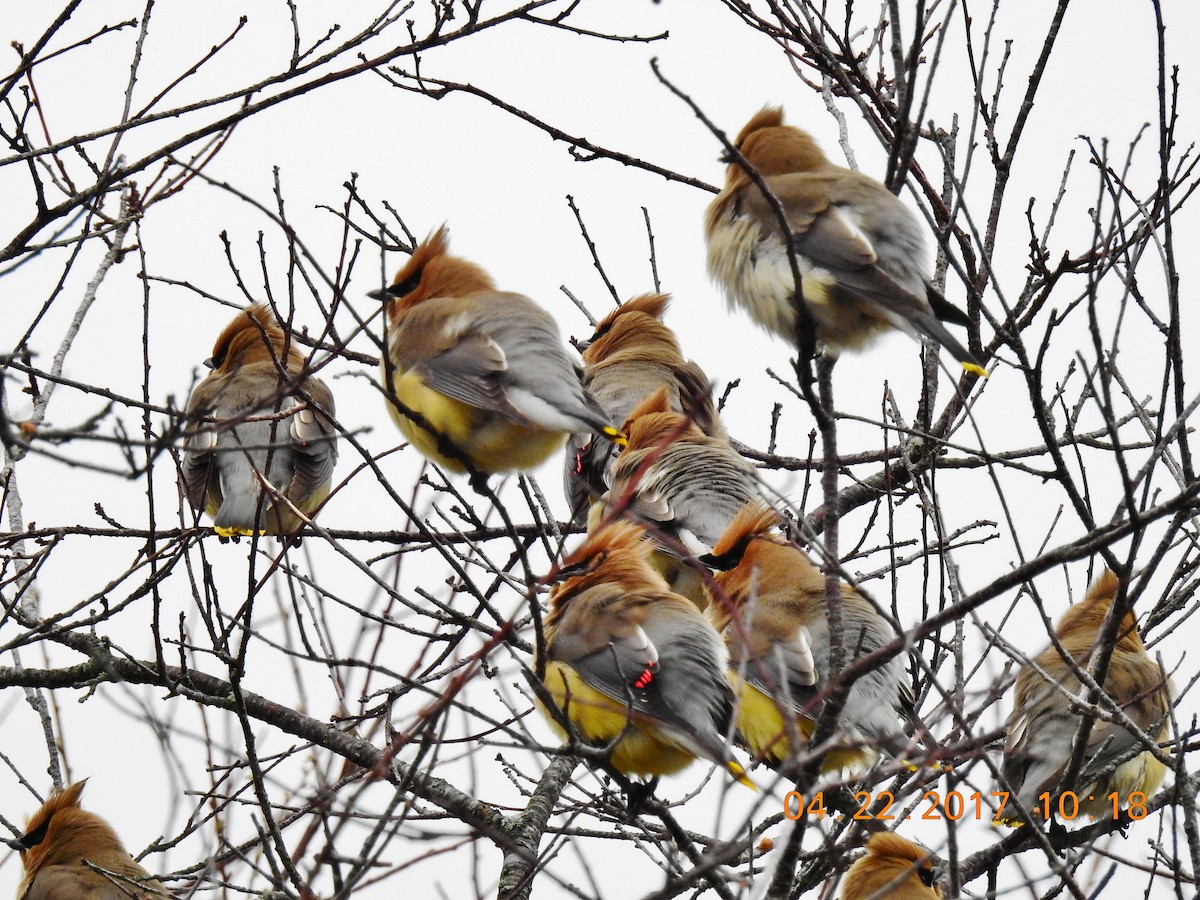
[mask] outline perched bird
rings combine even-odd
[[[817,332],[798,335],[794,297],[796,286],[784,231],[774,207],[736,159],[728,160],[725,186],[709,206],[705,221],[710,276],[721,284],[731,305],[743,308],[761,327],[790,341],[824,346],[829,353],[860,349],[889,327],[931,338],[951,352],[969,372],[987,375],[977,360],[941,323],[970,324],[968,318],[928,285],[925,228],[899,199],[877,180],[830,162],[807,132],[783,124],[783,110],[767,106],[750,119],[737,138],[736,148],[755,170],[781,206],[791,234],[801,279],[801,300]]]
[[[659,388],[635,407],[623,427],[629,441],[611,468],[611,489],[592,509],[592,525],[612,507],[624,505],[632,515],[653,527],[653,531],[678,540],[693,556],[707,554],[740,510],[750,500],[760,497],[754,468],[734,450],[725,433],[705,434],[689,415],[671,410],[666,388]],[[670,547],[658,546],[650,559],[672,588],[702,608],[708,600],[694,562],[685,561]]]
[[[622,773],[655,776],[677,772],[700,756],[722,765],[741,782],[751,784],[732,757],[726,738],[734,700],[726,675],[727,657],[724,645],[712,627],[688,600],[673,593],[646,560],[650,547],[640,526],[619,520],[605,525],[562,563],[550,595],[551,610],[545,622],[546,636],[545,684],[556,705],[581,739],[600,746],[615,741],[609,761]],[[559,721],[544,709],[556,731],[566,736]]]
[[[254,303],[236,315],[217,340],[212,357],[204,363],[213,370],[193,391],[186,411],[196,430],[185,440],[181,469],[182,484],[192,506],[204,510],[213,519],[215,531],[224,538],[238,535],[292,533],[303,523],[289,505],[310,516],[328,495],[337,456],[336,434],[331,421],[336,412],[332,394],[320,379],[305,374],[305,359],[267,306]],[[264,490],[264,480],[271,485],[272,491]]]
[[[368,295],[387,304],[387,353],[383,362],[384,380],[390,389],[388,409],[400,430],[421,453],[451,471],[486,474],[534,468],[562,445],[567,433],[596,432],[618,442],[624,439],[597,403],[581,387],[580,376],[565,351],[554,319],[525,295],[498,291],[489,275],[478,265],[448,254],[448,234],[444,225],[419,245],[390,287]],[[424,422],[411,418],[407,412],[417,413]]]
[[[928,852],[914,843],[892,832],[878,832],[869,836],[866,842],[866,854],[858,859],[847,871],[842,883],[841,900],[935,900],[944,896],[935,883],[935,872]]]
[[[16,894],[18,900],[146,900],[170,897],[164,887],[130,856],[109,824],[97,814],[80,809],[79,798],[87,780],[76,783],[50,797],[31,819],[25,833],[17,842],[21,846],[25,874]]]
[[[723,570],[714,576],[720,595],[708,606],[708,615],[729,646],[733,683],[738,694],[737,729],[740,743],[772,765],[786,761],[793,753],[782,709],[794,715],[798,735],[809,738],[819,714],[818,698],[829,682],[830,640],[824,577],[800,548],[772,530],[778,519],[773,511],[754,502],[741,511],[714,548],[710,561]],[[838,721],[840,736],[852,746],[827,753],[824,769],[861,768],[875,759],[875,746],[898,751],[905,743],[898,721],[913,703],[899,654],[858,678],[850,688]],[[897,639],[895,630],[868,601],[846,584],[841,591],[843,627],[842,640],[848,664]]]
[[[608,314],[597,326],[592,337],[580,346],[584,367],[583,385],[615,422],[624,421],[641,400],[660,387],[666,390],[668,407],[675,412],[689,412],[700,431],[712,436],[726,435],[712,399],[709,380],[697,363],[684,359],[675,335],[662,320],[670,298],[667,294],[651,293],[632,298]],[[611,484],[609,469],[620,448],[589,435],[573,435],[568,440],[565,486],[574,514],[579,515],[595,497],[601,496]]]
[[[1003,774],[1020,805],[1035,815],[1044,815],[1044,803],[1038,798],[1047,791],[1057,800],[1056,787],[1075,793],[1081,813],[1095,817],[1112,816],[1113,802],[1108,795],[1116,791],[1121,806],[1125,806],[1132,791],[1152,796],[1164,780],[1166,767],[1149,752],[1135,754],[1098,783],[1096,775],[1139,745],[1137,737],[1117,723],[1096,719],[1089,734],[1082,770],[1074,784],[1058,785],[1067,768],[1081,716],[1070,709],[1073,701],[1088,694],[1071,666],[1053,645],[1020,670],[1015,683],[1014,707],[1008,718]],[[1161,742],[1167,737],[1169,709],[1173,688],[1165,672],[1147,653],[1131,610],[1120,622],[1102,690],[1139,729]],[[1077,667],[1087,671],[1100,648],[1096,645],[1106,616],[1120,589],[1119,579],[1106,569],[1091,587],[1085,599],[1069,608],[1055,628],[1058,641]],[[1014,815],[1002,820],[1007,824],[1020,824]],[[1051,811],[1058,811],[1057,803],[1050,804]]]

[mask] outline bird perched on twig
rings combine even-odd
[[[131,857],[110,825],[98,815],[80,808],[79,799],[85,784],[85,779],[50,797],[30,820],[25,833],[16,843],[21,847],[25,874],[17,892],[17,900],[160,900],[170,896],[162,885]]]
[[[942,325],[942,321],[969,326],[969,320],[928,284],[924,228],[906,206],[881,183],[866,175],[831,163],[808,133],[783,123],[783,110],[767,106],[752,117],[737,137],[736,149],[756,172],[781,208],[787,231],[771,201],[737,158],[728,158],[725,186],[708,207],[705,223],[709,274],[723,287],[730,305],[743,308],[762,328],[797,344],[809,357],[818,344],[830,353],[861,349],[879,334],[893,327],[941,343],[970,373],[987,375],[977,359]],[[801,282],[799,299],[788,248],[790,234]],[[797,322],[798,305],[812,322]]]
[[[213,519],[215,531],[223,538],[240,535],[292,533],[304,522],[297,512],[310,516],[328,495],[337,458],[337,442],[332,420],[335,410],[332,394],[321,380],[305,373],[305,357],[268,307],[254,303],[236,315],[217,340],[211,358],[204,363],[213,370],[192,392],[186,412],[195,430],[186,438],[181,464],[181,482],[192,506],[204,510]]]
[[[732,712],[732,692],[725,676],[727,660],[724,644],[705,618],[688,600],[671,592],[646,559],[651,547],[642,528],[630,522],[615,521],[602,527],[560,565],[550,596],[551,610],[546,620],[546,651],[544,683],[562,715],[584,742],[601,745],[612,743],[611,766],[626,774],[658,776],[678,772],[700,756],[718,763],[746,785],[751,784],[731,756],[726,736]],[[556,731],[567,737],[561,720],[544,709]]]
[[[611,468],[611,490],[593,507],[592,522],[612,507],[623,508],[650,527],[653,534],[664,535],[680,543],[692,556],[707,554],[746,502],[760,497],[755,469],[733,448],[725,432],[706,434],[689,415],[671,409],[666,388],[660,388],[637,405],[623,426],[629,441]],[[686,596],[702,608],[707,601],[702,576],[694,569],[696,564],[681,557],[677,549],[660,543],[650,560],[675,591]]]
[[[929,853],[914,843],[892,832],[878,832],[869,836],[866,842],[866,854],[858,859],[847,871],[842,883],[841,900],[935,900],[944,896],[935,883],[935,871]]]
[[[448,235],[444,225],[418,245],[390,287],[368,295],[384,302],[387,318],[387,349],[383,364],[389,411],[402,433],[421,453],[451,471],[486,474],[534,468],[560,447],[568,433],[595,432],[619,443],[624,438],[597,403],[581,387],[580,376],[567,355],[553,317],[526,296],[497,290],[492,279],[480,266],[448,253]]]
[[[715,576],[717,588],[723,595],[709,604],[707,613],[729,646],[733,682],[738,693],[737,731],[741,742],[757,756],[774,765],[788,760],[793,751],[783,711],[793,714],[798,734],[808,739],[820,713],[819,698],[830,684],[830,639],[824,577],[800,548],[772,530],[779,520],[775,513],[759,503],[750,503],[737,515],[708,560],[723,570]],[[867,765],[875,758],[877,746],[899,751],[904,743],[898,721],[913,703],[899,654],[860,676],[851,686],[838,719],[839,731],[853,747],[832,750],[823,761],[826,770]],[[895,629],[853,587],[841,586],[842,640],[848,664],[897,639]]]
[[[1083,767],[1074,783],[1058,785],[1066,771],[1082,716],[1070,707],[1087,693],[1075,671],[1089,671],[1096,653],[1103,623],[1118,594],[1120,582],[1114,573],[1106,569],[1090,588],[1085,598],[1067,611],[1056,626],[1056,638],[1066,657],[1053,644],[1020,670],[1016,680],[1013,709],[1008,718],[1003,774],[1020,805],[1037,816],[1044,815],[1043,793],[1051,793],[1050,811],[1057,812],[1058,789],[1074,792],[1081,813],[1095,817],[1115,815],[1111,794],[1116,792],[1119,806],[1127,806],[1131,793],[1140,792],[1146,798],[1155,793],[1165,778],[1166,768],[1149,750],[1131,754],[1143,740],[1118,722],[1096,719],[1088,736]],[[1139,729],[1157,743],[1166,739],[1169,727],[1168,714],[1173,688],[1164,670],[1147,653],[1131,609],[1121,620],[1102,687],[1109,700]],[[1020,824],[1016,816],[1004,811],[1004,824]],[[1124,760],[1099,781],[1101,773],[1120,760]]]
[[[707,435],[724,436],[725,432],[712,399],[709,380],[697,363],[684,359],[674,332],[662,322],[670,295],[652,292],[630,299],[603,318],[588,341],[579,345],[584,365],[583,385],[615,422],[623,422],[643,399],[659,388],[664,388],[669,409],[690,415],[698,428]],[[620,448],[591,436],[573,435],[568,441],[565,481],[566,491],[575,515],[581,514],[592,500],[604,494],[611,484],[610,469]]]

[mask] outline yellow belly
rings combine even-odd
[[[531,469],[540,464],[563,445],[567,434],[535,426],[521,425],[501,415],[477,408],[444,395],[430,388],[412,371],[394,374],[393,390],[400,403],[423,416],[432,428],[450,442],[478,470],[489,473]],[[450,471],[467,472],[462,460],[439,452],[437,437],[402,414],[392,403],[387,408],[401,432],[422,454]]]
[[[757,688],[731,675],[730,680],[738,694],[737,728],[740,739],[754,755],[772,763],[781,763],[791,756],[792,748],[779,707],[771,697]],[[847,769],[854,770],[868,767],[876,756],[869,748],[855,749],[833,749],[826,756],[822,764],[822,771],[827,772]],[[797,715],[795,719],[797,731],[802,738],[809,739],[815,724],[806,717]]]
[[[613,767],[626,774],[654,776],[679,772],[696,758],[692,753],[671,743],[646,719],[630,717],[628,708],[588,686],[573,669],[559,662],[549,662],[546,669],[545,683],[559,708],[564,710],[579,736],[591,744],[605,745],[620,737],[609,758]],[[547,714],[553,728],[561,737],[568,737],[556,720]]]

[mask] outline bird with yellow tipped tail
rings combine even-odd
[[[818,698],[830,684],[830,633],[823,575],[802,550],[772,529],[779,522],[775,513],[759,503],[751,503],[741,510],[714,549],[709,561],[723,570],[714,577],[720,595],[708,607],[707,614],[728,644],[732,669],[731,678],[738,693],[737,728],[740,743],[773,766],[788,760],[793,752],[785,715],[793,716],[798,735],[808,738],[821,711]],[[912,701],[901,656],[895,656],[854,681],[838,719],[838,732],[846,748],[829,751],[823,764],[826,770],[863,767],[874,760],[876,746],[899,748],[904,739],[898,722]],[[896,631],[866,599],[848,585],[841,586],[842,642],[848,663],[867,655],[896,639]]]
[[[654,776],[679,772],[699,756],[722,765],[742,783],[753,786],[731,755],[726,735],[730,725],[733,695],[726,677],[727,654],[719,635],[690,601],[672,592],[647,561],[651,546],[641,526],[616,520],[601,527],[561,564],[554,579],[547,619],[544,683],[561,715],[580,739],[594,745],[612,744],[610,764],[624,774]],[[568,737],[559,718],[544,710],[557,732]]]
[[[677,540],[691,555],[707,554],[745,503],[760,496],[754,468],[734,450],[726,434],[706,434],[689,415],[672,410],[666,389],[662,387],[640,402],[623,425],[629,441],[611,468],[612,485],[603,503],[594,506],[592,521],[609,506],[622,506],[656,532]],[[676,592],[686,596],[702,608],[708,600],[695,563],[686,561],[671,547],[657,546],[651,562]]]
[[[910,210],[878,180],[832,163],[806,131],[784,124],[782,109],[768,106],[753,116],[738,135],[735,148],[756,172],[782,210],[786,231],[774,204],[736,158],[727,159],[726,184],[708,208],[705,222],[709,274],[722,286],[731,305],[745,310],[761,327],[790,341],[797,342],[796,283],[789,254],[788,233],[795,251],[802,303],[816,332],[800,336],[801,341],[833,353],[861,349],[882,332],[893,328],[930,339],[946,348],[970,373],[987,376],[978,359],[943,326],[942,321],[967,326],[970,320],[929,285],[925,230]]]
[[[193,391],[186,410],[195,427],[185,442],[179,477],[191,504],[213,518],[215,531],[223,538],[260,533],[291,533],[300,527],[302,520],[291,507],[308,516],[327,498],[337,458],[336,433],[331,420],[335,412],[333,396],[321,379],[305,374],[305,357],[266,305],[253,304],[237,314],[217,340],[211,358],[204,363],[213,370]]]
[[[1090,588],[1085,598],[1070,608],[1056,625],[1056,638],[1066,657],[1053,644],[1020,670],[1016,680],[1013,709],[1008,718],[1003,774],[1017,801],[1034,816],[1044,816],[1046,808],[1057,813],[1059,791],[1070,791],[1078,801],[1078,812],[1095,817],[1112,817],[1115,807],[1129,806],[1131,796],[1138,793],[1142,802],[1159,789],[1167,769],[1149,750],[1133,753],[1145,741],[1118,721],[1096,718],[1089,733],[1082,769],[1073,784],[1062,784],[1081,717],[1071,708],[1085,692],[1075,670],[1087,671],[1099,650],[1098,641],[1106,618],[1121,588],[1116,574],[1106,569]],[[1160,742],[1167,739],[1172,686],[1163,668],[1148,655],[1131,610],[1121,620],[1102,687],[1109,700],[1100,707],[1113,706],[1150,740]],[[1002,812],[1004,824],[1020,824],[1011,807]],[[1074,819],[1074,804],[1067,805],[1068,815]],[[1051,803],[1043,802],[1043,793],[1050,794]]]
[[[650,293],[626,301],[599,322],[591,338],[579,345],[584,365],[583,381],[585,388],[617,423],[624,421],[641,401],[660,387],[666,391],[667,406],[676,413],[688,413],[703,434],[724,436],[725,432],[711,397],[710,381],[698,364],[683,358],[677,338],[662,320],[670,299],[666,294]],[[610,470],[619,448],[590,436],[574,435],[568,439],[565,480],[566,490],[574,514],[579,515],[611,486]]]
[[[421,453],[451,471],[488,474],[534,468],[559,449],[570,432],[595,432],[620,443],[624,439],[598,404],[584,390],[551,315],[522,294],[498,291],[491,277],[480,266],[449,253],[448,232],[443,226],[417,246],[391,286],[368,295],[384,302],[387,319],[387,350],[383,364],[384,380],[390,392],[388,410],[402,433]]]

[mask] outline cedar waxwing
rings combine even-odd
[[[655,293],[635,297],[615,309],[598,324],[592,337],[581,347],[584,366],[584,386],[615,421],[624,421],[641,400],[660,387],[666,389],[669,408],[677,412],[688,412],[704,434],[725,436],[724,430],[712,399],[709,380],[697,364],[683,358],[675,334],[661,321],[670,299],[667,294]],[[568,441],[565,486],[574,513],[578,515],[611,485],[609,470],[619,448],[585,435],[572,435]]]
[[[846,873],[842,883],[841,900],[936,900],[944,895],[935,884],[935,872],[928,853],[918,845],[892,832],[877,832],[868,837],[865,845],[867,853],[854,863]]]
[[[1137,738],[1119,724],[1096,719],[1089,733],[1083,768],[1075,784],[1057,785],[1067,768],[1081,716],[1070,709],[1074,700],[1088,693],[1053,644],[1019,672],[1015,685],[1014,707],[1008,718],[1003,773],[1016,799],[1035,816],[1044,815],[1044,802],[1038,798],[1046,791],[1052,794],[1051,812],[1058,811],[1056,787],[1075,793],[1082,814],[1099,818],[1113,816],[1112,792],[1118,793],[1120,806],[1126,806],[1131,792],[1155,793],[1164,779],[1166,767],[1149,752],[1142,752],[1121,764],[1101,783],[1094,776],[1137,745]],[[1161,667],[1148,656],[1131,610],[1120,623],[1103,686],[1105,692],[1136,726],[1159,742],[1167,739],[1172,685]],[[1106,614],[1112,606],[1120,587],[1117,575],[1106,569],[1091,587],[1085,599],[1068,609],[1056,627],[1058,641],[1080,669],[1088,670]],[[1017,818],[1005,812],[1004,824],[1018,824]],[[1047,682],[1041,671],[1054,680]]]
[[[938,320],[969,326],[969,319],[927,284],[926,231],[909,209],[879,181],[830,162],[811,137],[800,129],[783,125],[783,110],[766,106],[749,121],[737,138],[736,148],[757,171],[784,211],[795,247],[803,302],[817,329],[811,339],[831,353],[862,348],[881,332],[891,327],[930,338],[948,349],[968,371],[987,376],[977,360]],[[710,276],[722,286],[731,305],[741,307],[763,328],[796,343],[795,281],[786,243],[775,209],[736,160],[729,160],[725,186],[708,208],[705,221]]]
[[[421,453],[451,471],[467,472],[464,459],[481,474],[534,468],[561,447],[568,432],[598,432],[613,441],[623,441],[623,435],[608,423],[606,414],[581,386],[579,374],[565,351],[554,319],[526,296],[497,290],[490,276],[476,264],[448,254],[448,235],[444,225],[417,247],[390,287],[367,295],[385,302],[388,340],[383,370],[395,400],[424,418],[427,428],[407,417],[389,398],[388,409],[400,430]]]
[[[611,468],[612,485],[603,502],[592,506],[592,525],[607,512],[607,504],[620,503],[628,497],[628,510],[640,519],[679,540],[694,555],[708,553],[745,503],[759,497],[755,468],[735,451],[724,433],[706,435],[688,415],[671,410],[666,388],[660,388],[636,406],[623,426],[629,441]],[[651,557],[652,564],[665,578],[673,591],[684,595],[702,609],[707,602],[703,581],[692,563],[684,561],[671,549],[659,548]]]
[[[641,527],[623,520],[607,523],[562,563],[550,595],[551,610],[545,621],[546,645],[545,686],[580,738],[601,745],[615,741],[609,762],[622,773],[653,776],[678,772],[700,755],[725,767],[741,782],[752,785],[731,757],[726,735],[730,723],[733,695],[725,675],[727,660],[726,648],[710,624],[688,600],[671,592],[647,560],[651,545]],[[544,709],[557,732],[565,736],[560,723]]]
[[[17,841],[23,848],[24,877],[18,889],[16,900],[161,900],[170,896],[162,885],[131,857],[110,825],[100,815],[80,809],[79,798],[85,784],[85,779],[50,797],[31,819],[24,836]]]
[[[266,305],[256,303],[239,312],[218,338],[211,358],[204,363],[213,370],[193,391],[186,410],[195,430],[185,441],[181,473],[184,489],[193,507],[202,508],[213,519],[215,532],[223,538],[239,535],[291,533],[303,523],[287,503],[310,516],[328,495],[337,458],[336,434],[330,418],[336,413],[333,398],[325,383],[313,376],[304,376],[305,358]],[[285,503],[264,490],[264,479],[289,502]],[[202,418],[216,419],[213,423],[197,422]]]
[[[828,685],[830,653],[824,577],[800,548],[771,530],[778,520],[775,513],[759,503],[750,503],[738,515],[714,549],[711,560],[726,571],[716,573],[714,581],[730,602],[713,601],[707,613],[730,647],[732,681],[738,694],[737,727],[739,739],[751,752],[773,765],[789,759],[792,750],[778,702],[790,697],[799,735],[810,736],[820,710],[811,706]],[[839,730],[846,740],[862,746],[832,751],[825,758],[824,769],[858,768],[870,764],[876,756],[872,746],[898,747],[903,738],[897,721],[912,702],[901,656],[896,656],[854,681],[839,718]],[[869,654],[896,639],[896,632],[868,601],[846,584],[842,586],[843,645],[848,663]]]

